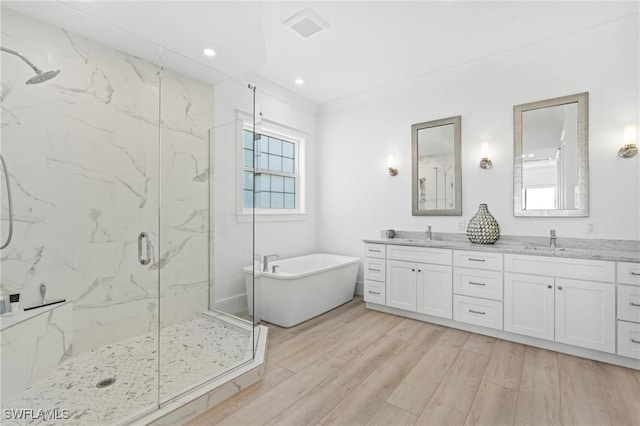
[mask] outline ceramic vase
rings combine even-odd
[[[477,212],[469,222],[467,229],[467,236],[472,243],[483,244],[493,244],[499,239],[499,226],[496,220],[489,212],[486,204],[480,204]]]

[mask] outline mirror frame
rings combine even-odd
[[[461,160],[461,115],[447,118],[419,123],[411,125],[412,133],[412,216],[462,216],[462,183]],[[454,191],[455,204],[453,209],[440,209],[422,210],[418,209],[419,190],[418,183],[418,166],[419,162],[418,149],[418,131],[422,129],[442,126],[450,124],[454,126],[454,174],[455,178]]]
[[[576,94],[523,104],[514,106],[514,212],[514,216],[537,217],[587,217],[589,213],[589,164],[588,131],[589,123],[588,92]],[[522,208],[522,116],[524,112],[539,109],[563,105],[577,102],[578,112],[578,185],[577,198],[583,201],[577,209],[550,209],[526,210]]]

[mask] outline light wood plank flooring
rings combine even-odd
[[[640,425],[640,372],[506,341],[378,312],[367,310],[360,297],[338,308],[290,329],[285,329],[269,324],[269,344],[267,356],[267,373],[264,379],[192,420],[188,425],[415,425]]]

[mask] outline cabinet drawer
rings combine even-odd
[[[640,286],[640,263],[618,262],[617,267],[617,281],[620,283],[629,284],[633,285]]]
[[[379,304],[384,305],[386,300],[385,295],[385,284],[381,282],[373,281],[365,279],[364,284],[364,301],[367,302]]]
[[[386,246],[383,244],[365,243],[365,257],[378,258],[385,259]]]
[[[454,268],[454,293],[462,295],[491,299],[503,301],[503,276],[502,272],[460,268]]]
[[[503,267],[503,254],[501,253],[478,252],[470,251],[456,251],[454,253],[454,266],[488,270],[502,271]]]
[[[640,324],[633,323],[622,321],[617,321],[617,354],[623,356],[640,359]]]
[[[566,258],[511,254],[504,254],[504,270],[510,272],[549,276],[555,277],[566,278],[581,279],[590,281],[611,282],[615,282],[615,262]]]
[[[371,280],[385,282],[385,259],[369,258],[365,258],[364,263],[364,278],[367,280]]]
[[[453,320],[501,330],[503,327],[503,306],[502,302],[476,298],[458,295],[454,295],[454,305]]]
[[[617,304],[618,319],[627,321],[640,322],[640,287],[622,285],[618,285]]]
[[[387,259],[425,263],[448,265],[452,265],[452,251],[447,249],[439,249],[420,247],[407,246],[391,245],[387,245]]]

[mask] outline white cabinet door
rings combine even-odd
[[[386,269],[387,273],[386,288],[386,304],[387,306],[416,312],[416,264],[409,262],[388,260]]]
[[[417,270],[417,312],[445,318],[452,319],[452,268],[448,266],[425,264],[418,263],[416,266]]]
[[[615,285],[611,284],[556,278],[555,340],[560,342],[611,353],[615,353],[616,336],[615,291]]]
[[[508,273],[504,273],[504,327],[505,331],[551,340],[554,340],[554,279],[550,277],[536,276]]]

